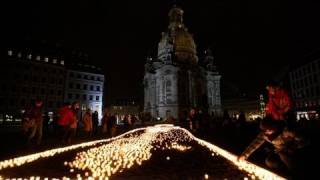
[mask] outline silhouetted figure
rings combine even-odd
[[[108,126],[107,124],[108,128],[108,132],[109,132],[111,137],[114,137],[116,134],[116,117],[115,115],[111,115],[108,121]]]
[[[244,112],[240,112],[237,122],[237,124],[238,128],[243,129],[245,127],[246,123],[246,118]]]
[[[296,132],[288,129],[283,121],[278,121],[270,118],[266,118],[261,121],[260,126],[261,131],[258,135],[246,149],[239,157],[239,160],[243,160],[246,159],[265,142],[268,142],[272,144],[274,148],[274,152],[269,154],[265,161],[267,166],[274,169],[280,169],[286,167],[293,173],[298,169],[300,161],[305,155],[304,150],[308,148],[309,142],[304,138]]]
[[[48,113],[49,112],[46,112],[43,119],[43,130],[46,135],[50,134],[49,133],[49,129],[50,117]]]
[[[42,100],[36,98],[34,106],[29,110],[25,113],[28,113],[24,116],[25,122],[22,122],[28,124],[26,127],[28,127],[28,131],[30,128],[30,133],[28,136],[28,143],[31,143],[31,139],[32,141],[36,136],[36,142],[38,146],[41,143],[43,130],[43,124],[42,107],[43,103]]]
[[[99,115],[97,111],[94,111],[93,115],[92,113],[92,119],[93,131],[92,129],[93,135],[97,135],[98,133],[99,118]]]
[[[109,133],[108,128],[108,124],[110,120],[111,114],[106,111],[104,114],[103,118],[102,119],[102,126],[101,124],[102,128],[102,134],[104,134]]]

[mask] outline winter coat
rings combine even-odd
[[[59,118],[57,122],[58,125],[63,126],[68,126],[69,124],[69,119],[68,114],[70,110],[71,109],[67,106],[63,106],[65,107],[60,108],[58,114],[59,114]]]
[[[69,108],[67,108],[63,110],[63,112],[60,117],[58,121],[58,124],[62,126],[68,126],[70,128],[77,128],[78,118],[77,120],[77,115],[74,111]]]
[[[292,105],[291,99],[286,91],[282,89],[276,89],[274,94],[270,94],[269,92],[269,98],[268,102],[266,106],[266,114],[271,116],[274,120],[283,120],[285,119],[284,116],[290,109]]]
[[[88,132],[92,131],[93,127],[92,121],[92,117],[90,113],[85,113],[83,117],[83,119],[84,131]]]
[[[33,107],[31,110],[30,115],[29,113],[29,118],[33,120],[34,120],[36,125],[43,123],[43,118],[41,108],[37,107]]]

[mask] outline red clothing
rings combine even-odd
[[[57,123],[59,124],[57,125],[64,126],[70,125],[70,119],[72,115],[73,117],[73,113],[72,113],[70,108],[67,106],[62,107],[59,111],[59,118]]]
[[[275,89],[274,92],[274,94],[271,94],[269,90],[269,100],[266,106],[266,113],[267,115],[271,115],[274,120],[284,120],[284,116],[290,109],[292,105],[291,99],[286,91],[282,89]]]

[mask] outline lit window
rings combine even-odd
[[[12,56],[13,55],[13,51],[9,50],[8,51],[8,56]]]
[[[61,60],[60,63],[62,65],[64,65],[64,60]]]
[[[49,62],[49,58],[47,57],[45,57],[44,61],[47,62]]]
[[[53,64],[57,64],[57,59],[53,59]]]
[[[17,56],[17,57],[21,58],[22,56],[23,55],[19,52]]]
[[[27,58],[30,60],[31,58],[32,60],[32,55],[30,53]]]
[[[37,55],[36,60],[40,61],[41,57],[39,55],[38,57]]]

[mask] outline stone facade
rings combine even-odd
[[[158,117],[165,118],[172,115],[175,118],[179,118],[186,115],[190,108],[195,107],[207,111],[211,114],[220,115],[221,113],[220,86],[220,76],[213,63],[214,58],[213,57],[210,50],[206,52],[205,56],[199,63],[196,49],[196,45],[191,34],[188,31],[183,22],[183,10],[174,6],[169,13],[169,22],[168,31],[163,33],[160,41],[158,45],[158,55],[156,59],[149,58],[146,63],[145,67],[144,88],[144,111],[150,113],[154,117]]]
[[[2,69],[0,73],[0,121],[21,121],[21,116],[25,109],[34,103],[35,99],[40,98],[43,102],[43,112],[50,115],[50,116],[60,108],[63,103],[63,95],[66,69],[64,60],[59,59],[55,57],[43,56],[32,54],[31,52],[14,50],[8,50],[6,56],[4,56],[0,63]]]
[[[99,120],[100,121],[102,117],[103,101],[104,81],[105,77],[102,73],[97,71],[96,68],[86,69],[82,69],[78,66],[74,65],[74,69],[68,69],[67,72],[65,94],[64,98],[65,102],[69,102],[71,103],[75,101],[79,102],[81,107],[81,114],[85,114],[84,113],[88,107],[92,112],[96,111],[98,112]]]

